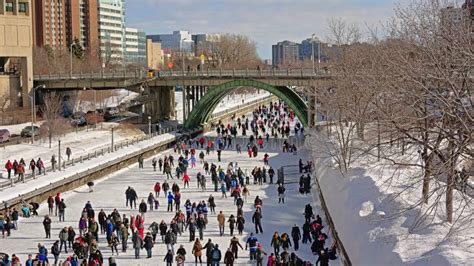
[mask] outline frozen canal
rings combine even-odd
[[[59,222],[56,216],[52,216],[52,239],[45,239],[42,223],[43,217],[48,212],[46,204],[43,202],[39,211],[40,216],[27,219],[20,219],[18,232],[13,230],[11,237],[0,239],[0,251],[9,254],[15,253],[24,262],[28,254],[36,255],[38,242],[46,246],[49,252],[54,241],[58,239],[59,231],[66,226],[73,226],[78,235],[78,222],[85,203],[90,200],[97,216],[101,208],[108,214],[115,208],[122,214],[129,216],[138,214],[138,210],[131,210],[125,206],[125,191],[128,186],[132,186],[137,192],[140,198],[137,203],[146,198],[153,189],[155,182],[164,182],[164,174],[152,171],[151,159],[145,160],[145,169],[139,169],[137,164],[97,181],[93,192],[89,194],[86,186],[63,194],[67,206],[65,222]],[[272,235],[276,230],[281,234],[286,231],[291,236],[291,227],[295,224],[301,227],[304,222],[304,205],[312,202],[315,195],[301,195],[298,191],[298,183],[286,184],[286,205],[278,204],[276,185],[265,184],[261,186],[250,184],[250,198],[243,208],[246,222],[244,235],[239,239],[244,247],[247,235],[255,230],[251,219],[254,211],[253,200],[258,194],[263,200],[263,226],[264,234],[258,234],[257,238],[262,244],[268,255],[274,250],[270,245]],[[263,156],[266,151],[270,156],[270,164],[275,170],[283,165],[297,165],[300,158],[306,159],[308,153],[304,150],[299,150],[297,155],[290,153],[280,153],[280,146],[277,150],[275,145],[267,144],[265,148],[259,153],[257,158],[249,158],[244,148],[243,154],[239,154],[234,150],[222,152],[222,162],[217,163],[217,153],[211,153],[206,160],[219,166],[226,168],[229,162],[237,162],[242,169],[246,169],[250,173],[255,166],[263,167]],[[223,211],[227,219],[232,213],[236,217],[236,208],[232,197],[222,198],[220,192],[209,191],[213,188],[210,176],[206,176],[208,192],[203,192],[197,188],[196,177],[197,172],[204,172],[202,165],[198,162],[196,168],[187,170],[191,178],[190,188],[182,189],[183,180],[169,180],[170,185],[175,181],[180,185],[182,196],[182,204],[189,198],[191,202],[206,201],[211,193],[216,199],[216,212]],[[165,245],[158,240],[153,249],[153,258],[145,259],[146,253],[143,248],[140,260],[135,260],[130,236],[127,252],[119,254],[116,258],[118,265],[164,265],[163,259],[166,252]],[[207,242],[208,238],[212,238],[213,243],[218,243],[222,253],[222,261],[230,242],[230,237],[227,222],[225,235],[220,238],[216,215],[210,213],[208,217],[209,223],[205,231],[203,245]],[[158,211],[147,211],[145,219],[146,230],[153,221],[159,223],[163,219],[168,225],[174,213],[166,212],[166,201],[162,193],[159,201],[161,205]],[[186,263],[194,264],[194,257],[191,252],[194,243],[189,241],[189,232],[185,231],[183,235],[179,236],[175,250],[183,244],[187,252]],[[296,252],[301,258],[315,262],[317,257],[311,255],[310,244],[302,245],[300,241],[300,250]],[[111,255],[111,249],[106,245],[105,235],[99,235],[99,248],[103,254],[105,265],[107,260]],[[239,257],[235,265],[250,265],[248,251],[239,251]],[[156,154],[156,158],[172,153],[172,149],[160,154]],[[63,260],[72,253],[72,248],[68,254],[61,254],[59,259]],[[315,213],[319,213],[317,206],[313,206]],[[205,249],[202,257],[205,262]],[[293,247],[288,252],[294,252]],[[48,256],[52,263],[52,256]],[[173,154],[177,160],[177,155]]]

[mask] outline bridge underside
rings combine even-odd
[[[286,86],[275,86],[256,80],[243,80],[234,80],[226,82],[210,88],[206,94],[199,100],[188,116],[184,123],[185,128],[189,129],[201,126],[207,122],[215,108],[217,107],[220,102],[229,92],[238,87],[251,87],[261,89],[271,93],[279,98],[289,105],[304,126],[308,126],[308,106],[300,96],[294,91]]]

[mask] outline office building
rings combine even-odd
[[[121,0],[98,0],[98,14],[99,28],[100,50],[101,57],[103,64],[103,66],[111,64],[119,64],[123,63],[126,42],[125,38],[126,34],[125,19],[125,1]]]
[[[279,66],[285,64],[291,64],[297,62],[299,59],[299,44],[286,40],[273,45],[272,46],[272,60],[273,66]]]
[[[30,0],[0,0],[0,97],[4,97],[9,99],[8,106],[12,108],[17,107],[30,107],[30,100],[28,96],[33,86],[33,64],[32,60],[33,44],[33,39],[32,12]]]
[[[314,55],[314,59],[317,63],[319,57],[320,59],[321,57],[321,51],[320,47],[321,43],[318,39],[315,39],[310,38],[303,40],[299,46],[299,60],[303,61],[308,60],[312,60]]]
[[[146,66],[146,60],[147,56],[146,51],[146,33],[142,32],[135,28],[126,27],[125,41],[124,60],[125,64],[130,64]]]
[[[146,39],[150,39],[154,42],[160,42],[162,49],[166,51],[175,50],[184,50],[188,52],[192,52],[194,47],[194,43],[192,35],[187,31],[173,31],[173,34],[164,34],[148,35]]]

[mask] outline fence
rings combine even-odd
[[[155,132],[150,135],[143,136],[125,140],[112,145],[112,141],[110,144],[94,150],[93,151],[70,160],[64,160],[61,164],[61,168],[65,169],[66,168],[85,161],[93,159],[118,150],[151,138],[164,134],[169,133],[175,130],[175,128],[168,127],[166,128],[162,128],[159,132]],[[0,182],[0,189],[12,186],[16,183],[23,182],[42,177],[39,175],[35,175],[31,173],[29,174],[25,174],[24,178],[21,180],[17,178],[12,178],[6,181]],[[55,171],[51,166],[47,167],[46,168],[45,172],[50,172]]]
[[[12,200],[4,201],[0,210],[9,208],[22,203],[37,199],[37,202],[45,200],[48,195],[56,193],[50,193],[56,190],[60,191],[69,190],[66,185],[70,185],[74,188],[87,183],[87,179],[91,180],[95,177],[92,175],[96,174],[95,178],[101,177],[107,174],[106,170],[115,166],[118,168],[112,170],[115,171],[126,166],[128,160],[128,164],[136,162],[136,157],[142,154],[150,153],[157,149],[169,148],[176,140],[176,137],[163,141],[148,147],[117,158],[111,161],[104,163],[71,176],[45,186],[34,190],[24,195],[20,195]]]

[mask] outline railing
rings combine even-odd
[[[79,180],[87,176],[100,171],[107,168],[139,155],[163,146],[165,145],[169,145],[175,141],[179,137],[177,136],[171,139],[160,141],[160,142],[146,148],[125,155],[110,161],[104,163],[82,172],[77,173],[71,176],[63,178],[64,179],[54,182],[50,183],[49,185],[38,188],[28,193],[23,195],[19,195],[13,199],[9,200],[3,202],[3,206],[0,207],[0,210],[9,208],[9,207],[31,199],[54,189],[59,188],[74,181]]]
[[[321,78],[328,77],[329,73],[325,71],[310,69],[270,69],[266,70],[232,69],[221,69],[217,70],[189,71],[175,71],[171,70],[163,71],[154,71],[150,77],[147,71],[140,70],[134,71],[112,72],[88,73],[62,74],[57,74],[35,75],[34,78],[37,81],[70,80],[93,79],[125,79],[123,80],[136,79],[142,80],[149,79],[180,78],[188,78],[190,79],[198,77],[205,78],[224,78],[228,77],[237,78],[243,78],[247,77],[258,78],[311,78]]]
[[[169,133],[177,129],[169,127],[167,128],[162,128],[159,132],[155,132],[150,135],[140,136],[142,137],[136,137],[115,143],[112,148],[112,144],[103,146],[92,151],[86,154],[67,160],[61,156],[62,163],[61,164],[61,168],[64,169],[79,163],[83,163],[85,161],[93,159],[118,150],[138,143],[163,134]],[[33,175],[32,173],[25,174],[23,180],[21,180],[14,176],[10,179],[5,181],[0,182],[0,190],[9,187],[13,187],[15,183],[26,182],[38,178],[42,178],[44,174],[41,175],[37,174]],[[50,173],[54,171],[51,166],[45,168],[45,171]]]

